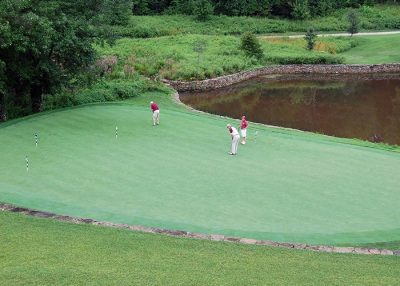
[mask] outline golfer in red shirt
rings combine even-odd
[[[153,122],[153,126],[158,125],[159,125],[160,111],[158,106],[155,102],[151,101],[150,104],[151,109],[153,114],[152,116]]]
[[[246,120],[245,116],[242,116],[241,124],[240,126],[240,130],[242,138],[241,144],[246,144],[246,138],[247,134],[248,122]]]

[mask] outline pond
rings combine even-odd
[[[287,75],[265,76],[258,77],[227,87],[205,92],[187,93],[181,93],[180,98],[182,102],[196,109],[215,114],[238,118],[245,114],[250,121],[314,132],[338,137],[357,138],[374,142],[384,142],[390,144],[400,144],[400,74],[356,75],[315,75]]]

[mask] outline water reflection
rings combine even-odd
[[[378,142],[382,141],[391,144],[400,144],[400,74],[394,75],[345,76],[341,75],[330,76],[320,75],[306,76],[302,75],[292,76],[259,77],[228,87],[208,92],[181,94],[181,101],[197,109],[212,113],[238,118],[245,114],[249,120],[274,125],[321,133],[339,137],[356,138]]]

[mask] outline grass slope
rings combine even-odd
[[[126,38],[118,40],[114,46],[97,47],[98,52],[103,56],[118,56],[120,71],[125,66],[131,66],[140,73],[147,76],[153,76],[157,75],[169,79],[181,79],[188,80],[209,78],[251,69],[270,64],[309,63],[337,63],[341,61],[340,57],[327,52],[315,51],[311,52],[305,49],[305,41],[294,40],[290,42],[286,41],[275,43],[270,40],[262,40],[261,44],[265,52],[265,58],[261,61],[245,56],[244,52],[239,49],[240,43],[240,37],[230,36],[188,35],[181,35],[146,39],[134,39]],[[347,42],[350,47],[350,38],[345,38],[342,42]],[[204,48],[201,53],[195,52],[198,47]]]
[[[399,210],[398,205],[400,184],[396,176],[400,165],[400,154],[383,150],[366,143],[367,148],[353,140],[335,139],[320,135],[256,126],[251,126],[248,145],[240,147],[238,157],[228,156],[230,140],[224,125],[232,120],[189,112],[171,102],[161,94],[153,93],[127,104],[97,105],[44,114],[3,126],[0,130],[0,143],[3,155],[0,164],[0,201],[58,213],[126,223],[257,238],[314,243],[365,243],[397,241],[400,237]],[[161,125],[152,128],[148,100],[161,100]],[[30,171],[25,170],[25,155],[29,155]],[[33,135],[39,133],[39,147],[35,148]],[[115,138],[115,125],[119,127],[119,138]]]
[[[346,59],[346,63],[357,64],[371,64],[394,63],[400,63],[400,55],[399,51],[400,41],[400,35],[387,35],[383,36],[363,36],[358,38],[360,42],[358,46],[341,54]]]
[[[320,32],[345,31],[348,26],[347,14],[349,9],[339,9],[330,15],[325,17],[319,17],[309,20],[300,21],[279,19],[274,19],[262,17],[230,17],[222,15],[218,16],[211,16],[208,21],[198,21],[194,16],[176,15],[132,16],[128,25],[123,27],[113,27],[113,32],[118,35],[125,37],[141,37],[145,38],[172,35],[187,34],[226,35],[237,35],[247,32],[251,32],[260,34],[264,33],[281,33],[306,32],[309,27],[313,27]],[[357,9],[360,21],[360,26],[361,30],[380,30],[397,29],[400,25],[400,9],[399,5],[377,5],[373,7],[363,6],[359,9]]]
[[[117,56],[119,64],[113,73],[114,77],[124,76],[123,70],[130,66],[139,73],[146,76],[158,76],[164,78],[189,80],[211,78],[272,64],[288,64],[293,63],[297,64],[338,63],[342,62],[357,64],[393,63],[400,62],[400,54],[398,48],[400,41],[400,35],[363,36],[351,37],[319,37],[315,47],[311,52],[305,49],[306,43],[304,39],[276,38],[260,38],[260,42],[264,50],[265,56],[263,60],[258,61],[253,58],[249,58],[239,49],[240,43],[240,37],[219,35],[180,35],[147,39],[132,39],[126,38],[118,40],[114,46],[96,47],[102,57]],[[200,53],[196,52],[197,47],[204,49]]]
[[[84,225],[76,225],[49,220],[27,217],[16,214],[0,212],[0,285],[7,285],[271,285],[396,285],[400,283],[400,258],[395,257],[317,253],[312,252],[265,247],[183,239]]]

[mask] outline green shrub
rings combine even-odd
[[[315,44],[317,36],[317,34],[314,29],[315,28],[310,27],[307,32],[304,38],[306,40],[307,44],[307,49],[311,51],[312,50],[314,49]]]
[[[272,64],[280,64],[284,65],[293,64],[340,64],[344,62],[344,59],[340,57],[337,57],[326,54],[324,54],[318,55],[318,54],[311,57],[299,56],[272,56],[266,57],[267,62],[271,63]]]
[[[194,14],[198,20],[203,21],[209,20],[211,15],[213,14],[213,11],[214,9],[212,5],[209,0],[198,0],[196,3],[194,10]]]
[[[91,86],[75,91],[70,91],[66,90],[54,95],[45,95],[43,101],[44,110],[50,110],[58,108],[75,106],[78,105],[91,103],[113,101],[118,101],[135,97],[147,91],[162,89],[158,84],[138,76],[133,80],[102,80]]]
[[[348,32],[352,35],[358,33],[360,24],[359,23],[359,18],[357,12],[354,10],[350,10],[347,16],[348,21],[349,25],[347,29]]]
[[[258,40],[255,36],[255,35],[249,32],[245,32],[241,38],[241,40],[240,49],[244,51],[245,54],[249,57],[254,57],[258,59],[262,58],[264,54],[260,44]]]

